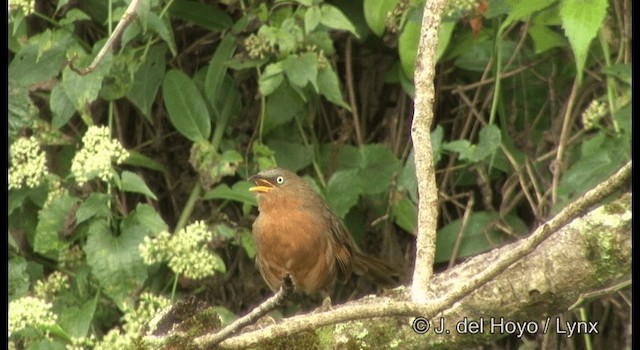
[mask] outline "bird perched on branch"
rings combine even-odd
[[[281,168],[271,168],[248,178],[257,185],[248,189],[257,194],[259,214],[253,225],[253,236],[257,247],[256,264],[262,276],[270,288],[274,291],[278,290],[285,275],[290,275],[296,291],[308,293],[319,291],[327,295],[337,279],[344,281],[350,278],[352,274],[367,275],[370,279],[390,286],[399,274],[383,261],[360,252],[348,231],[342,222],[331,210],[325,201],[301,178],[291,171]]]

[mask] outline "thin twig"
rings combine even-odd
[[[85,75],[90,73],[96,69],[99,64],[103,61],[106,55],[113,47],[124,31],[136,16],[141,0],[132,0],[126,10],[123,14],[118,24],[104,45],[96,56],[91,64],[86,68],[78,68],[73,66],[73,62],[69,62],[69,66],[72,70],[81,75]]]
[[[254,323],[269,312],[282,305],[292,294],[294,290],[293,284],[291,278],[287,275],[283,280],[280,290],[274,295],[261,304],[246,315],[238,319],[226,327],[214,334],[206,335],[196,339],[196,343],[206,344],[209,346],[215,345],[221,342],[248,325]]]
[[[356,101],[354,85],[353,67],[352,60],[352,39],[350,35],[347,39],[345,54],[345,59],[346,81],[349,100],[356,136],[358,146],[363,146],[364,141],[361,128],[360,117],[358,111],[357,101]]]

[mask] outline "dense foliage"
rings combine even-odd
[[[417,208],[417,188],[410,134],[414,72],[423,2],[403,0],[190,1],[186,0],[144,0],[123,34],[95,69],[83,73],[103,47],[131,1],[115,0],[9,1],[9,6],[9,341],[17,348],[122,348],[132,343],[146,320],[171,301],[192,294],[217,306],[224,323],[255,305],[269,293],[252,263],[255,252],[250,232],[257,205],[245,179],[257,171],[277,165],[302,173],[347,225],[361,247],[411,271]],[[526,0],[450,1],[440,31],[435,128],[432,134],[441,202],[436,262],[442,264],[485,251],[523,235],[630,160],[631,94],[630,1]],[[309,308],[308,300],[295,300],[286,312]],[[347,299],[348,288],[337,293]]]

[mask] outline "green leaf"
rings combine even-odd
[[[263,128],[263,133],[266,133],[276,127],[292,120],[298,113],[302,112],[304,106],[304,102],[294,90],[285,82],[272,94],[266,97],[265,112],[265,118]]]
[[[208,65],[205,81],[205,90],[207,99],[213,101],[220,94],[221,90],[225,90],[227,86],[223,85],[228,67],[223,63],[232,58],[237,46],[235,39],[232,35],[226,35],[222,40],[218,46]]]
[[[76,212],[76,224],[79,224],[95,216],[102,218],[106,218],[109,216],[110,212],[109,204],[110,196],[106,194],[98,192],[93,192],[81,203]]]
[[[452,21],[443,21],[440,28],[437,47],[436,50],[436,61],[440,61],[440,60],[447,48],[451,39],[453,32],[455,28],[456,22]],[[416,54],[417,57],[417,51]]]
[[[157,34],[168,46],[173,56],[177,56],[177,50],[173,30],[169,21],[168,17],[161,18],[156,14],[152,12],[149,12],[147,17],[149,28]]]
[[[500,215],[495,212],[490,212],[480,211],[471,213],[468,218],[468,222],[462,236],[456,257],[457,259],[486,252],[507,241],[507,237],[497,229],[493,222],[500,222]],[[436,239],[436,246],[435,263],[441,263],[448,262],[451,258],[453,251],[462,223],[462,219],[458,219],[446,225],[438,231]],[[522,232],[526,227],[520,220],[512,216],[509,222],[512,222],[518,232]]]
[[[317,79],[318,71],[318,67],[316,55],[310,51],[299,56],[293,55],[288,56],[283,62],[284,71],[287,77],[293,86],[304,88],[310,81],[316,90],[318,90]]]
[[[321,16],[321,12],[319,6],[312,6],[307,9],[305,13],[304,22],[305,34],[309,34],[317,27],[320,22]]]
[[[150,190],[143,179],[138,175],[132,172],[128,171],[123,171],[121,178],[122,179],[120,189],[126,192],[131,192],[143,194],[155,200],[158,200],[154,193]]]
[[[398,52],[401,64],[404,74],[412,80],[414,75],[416,61],[419,42],[420,40],[420,22],[408,20],[405,24],[398,38]],[[415,11],[414,9],[409,11]]]
[[[264,96],[268,96],[272,94],[281,84],[284,78],[283,71],[284,71],[282,62],[276,62],[278,63],[273,63],[266,66],[264,72],[260,75],[259,82],[259,89],[260,93]]]
[[[397,202],[393,204],[392,209],[392,213],[395,223],[399,226],[404,230],[410,233],[416,232],[417,226],[417,207],[412,201],[407,198],[403,198]]]
[[[562,26],[568,38],[574,53],[578,79],[581,81],[590,43],[601,27],[607,11],[607,0],[594,0],[590,1],[578,0],[566,0],[561,2],[560,14],[563,22]]]
[[[205,103],[193,80],[179,70],[171,70],[165,74],[163,85],[163,96],[169,119],[175,128],[184,136],[194,142],[205,140],[209,137],[211,130],[211,123]]]
[[[350,32],[357,38],[359,38],[359,34],[357,32],[355,27],[347,17],[336,7],[327,3],[323,3],[320,8],[321,16],[320,23],[330,28],[341,30],[345,30]]]
[[[400,173],[398,177],[398,186],[399,190],[405,190],[409,195],[411,199],[414,203],[418,203],[418,188],[417,183],[415,163],[414,156],[414,151],[413,148],[410,152],[405,164]]]
[[[110,232],[108,223],[104,220],[95,220],[89,229],[89,235],[84,250],[87,257],[87,261],[93,274],[106,294],[116,303],[120,310],[124,310],[127,298],[131,297],[133,293],[141,287],[147,276],[147,270],[138,251],[138,247],[144,240],[146,229],[141,225],[133,225],[129,227],[122,225],[121,234],[116,237]]]
[[[501,143],[501,134],[500,130],[497,126],[493,125],[488,125],[479,132],[479,141],[474,153],[470,161],[476,162],[481,160],[488,156],[498,149]]]
[[[509,14],[502,24],[499,30],[501,33],[512,24],[515,20],[524,20],[536,12],[540,11],[552,4],[556,2],[556,0],[519,0],[512,2],[511,8],[508,13]]]
[[[133,103],[143,114],[146,118],[148,122],[152,122],[151,113],[151,107],[155,101],[158,90],[164,78],[165,65],[166,45],[153,45],[150,49],[134,76],[131,88],[126,95],[127,99]]]
[[[19,256],[13,256],[9,259],[8,268],[8,292],[10,301],[27,295],[30,287],[30,282],[29,275],[27,271],[27,261],[23,258]]]
[[[559,47],[563,47],[567,45],[567,41],[565,37],[557,33],[548,27],[544,25],[540,25],[534,24],[529,27],[527,32],[531,37],[533,41],[535,49],[535,54],[540,54],[549,50],[553,48]]]
[[[38,213],[38,223],[36,229],[34,245],[34,251],[43,255],[56,259],[61,251],[70,245],[71,241],[63,240],[59,237],[68,235],[69,227],[71,216],[78,200],[77,198],[71,196],[66,192],[57,196]]]
[[[59,313],[60,316],[59,321],[60,326],[65,330],[68,335],[74,338],[82,338],[87,336],[95,314],[96,308],[96,299],[87,300],[81,307],[72,306],[64,308]]]
[[[360,178],[357,170],[339,170],[333,174],[329,181],[325,190],[326,198],[329,205],[338,217],[343,218],[353,206],[357,203],[360,193],[361,193]]]
[[[72,41],[71,33],[64,30],[60,30],[53,32],[47,29],[42,33],[31,37],[10,62],[8,70],[9,80],[13,80],[20,85],[26,87],[30,86],[38,82],[44,81],[58,75],[60,71],[65,65],[66,58],[65,54]]]
[[[364,0],[363,4],[364,16],[366,23],[376,36],[381,37],[384,32],[386,27],[387,15],[390,11],[394,9],[397,4],[398,0]]]
[[[108,58],[91,73],[84,75],[79,74],[67,67],[62,71],[62,80],[61,84],[70,101],[78,111],[84,111],[88,104],[96,100],[102,85],[104,77],[111,67],[112,58],[111,54],[107,54]]]
[[[124,164],[140,167],[161,172],[165,172],[166,170],[163,164],[159,162],[152,158],[146,156],[136,151],[128,150],[129,156],[124,162]]]
[[[318,82],[318,89],[321,95],[328,99],[327,100],[350,111],[350,108],[343,98],[342,93],[337,75],[335,71],[331,68],[327,68],[319,70],[317,82]]]
[[[218,32],[230,28],[234,23],[232,18],[227,13],[216,6],[195,1],[175,0],[169,10],[171,16],[179,18],[193,23],[213,32]]]
[[[236,183],[230,188],[227,184],[221,184],[204,194],[202,198],[205,200],[218,199],[227,200],[231,200],[236,201],[254,206],[257,206],[257,202],[254,194],[249,191],[249,188],[253,186],[253,185],[246,181],[240,181]]]
[[[369,144],[361,147],[361,161],[359,175],[362,193],[370,195],[388,192],[392,180],[395,173],[399,172],[401,168],[400,162],[396,156],[385,146],[378,144]]]
[[[275,157],[278,165],[295,172],[311,164],[313,157],[313,146],[310,145],[306,146],[300,143],[290,142],[283,140],[276,139],[267,141],[267,145],[275,152]]]
[[[631,85],[631,74],[632,72],[630,64],[614,64],[603,68],[602,71],[604,74],[615,77],[619,79],[629,85]]]
[[[139,203],[136,208],[134,213],[129,214],[131,218],[142,225],[147,228],[150,234],[156,234],[163,231],[165,231],[169,228],[160,215],[155,209],[150,206],[146,204]]]
[[[257,250],[252,234],[249,230],[245,229],[243,229],[241,233],[241,244],[243,248],[247,254],[247,256],[251,259],[255,258]]]
[[[53,88],[51,92],[49,101],[51,110],[53,115],[52,120],[52,126],[56,128],[60,128],[64,126],[70,119],[73,115],[76,110],[72,102],[67,95],[64,90],[63,86],[60,84],[56,84]]]

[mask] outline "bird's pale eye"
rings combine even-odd
[[[284,183],[284,179],[283,176],[279,176],[276,178],[276,182],[279,184],[283,184]]]

